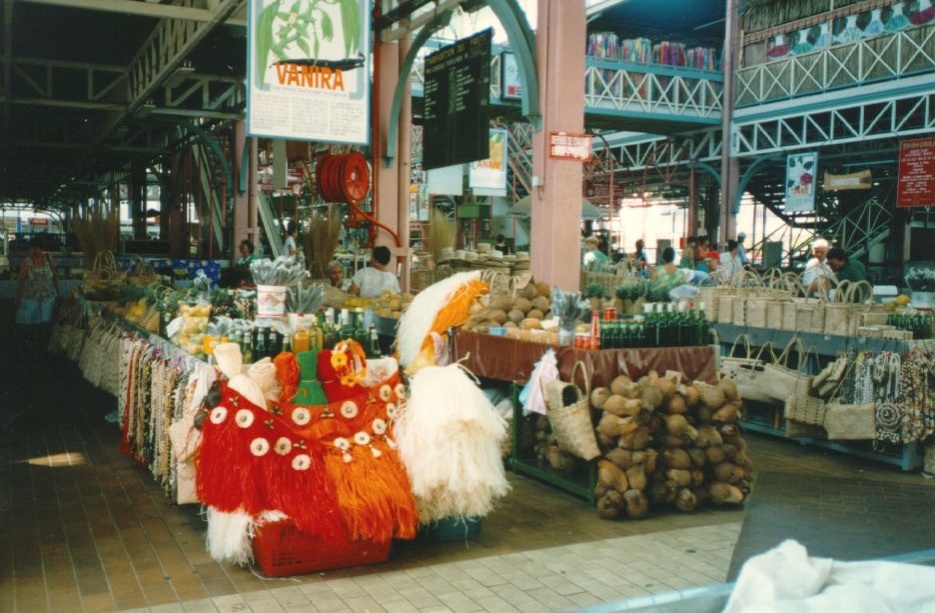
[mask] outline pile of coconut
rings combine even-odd
[[[487,333],[491,327],[517,328],[530,330],[542,328],[542,321],[551,318],[550,284],[529,282],[523,287],[512,293],[494,293],[484,297],[477,303],[471,307],[471,316],[464,326],[465,331]]]
[[[598,443],[603,455],[597,462],[597,482],[595,490],[598,514],[607,520],[620,517],[643,518],[653,509],[670,508],[689,513],[705,503],[718,506],[741,504],[751,489],[752,464],[737,423],[741,402],[735,383],[726,379],[715,385],[700,383],[683,384],[674,376],[666,377],[651,373],[635,382],[623,375],[614,378],[610,386],[593,388],[590,396]],[[583,462],[561,450],[549,431],[547,418],[537,419],[536,448],[540,462],[558,470],[575,471]]]

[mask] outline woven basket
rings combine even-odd
[[[793,337],[775,362],[764,366],[764,372],[761,378],[761,388],[763,393],[779,402],[785,402],[791,395],[808,395],[811,390],[814,377],[804,371],[806,351],[803,342],[797,337]],[[795,349],[798,356],[798,364],[796,368],[792,368],[788,364],[792,349]]]
[[[813,425],[823,425],[825,418],[826,403],[823,399],[805,394],[795,393],[786,398],[784,405],[784,417],[802,423]]]
[[[579,367],[584,371],[582,362],[577,362],[572,371],[570,383],[559,380],[548,381],[543,384],[543,393],[546,401],[548,418],[557,441],[560,448],[577,457],[587,460],[592,460],[600,455],[590,411],[590,385],[588,376],[584,372],[585,393],[574,384],[575,375]],[[577,400],[569,405],[564,405],[563,394],[567,387],[574,390]]]
[[[875,412],[876,408],[874,403],[858,404],[853,405],[830,402],[825,409],[823,424],[829,440],[871,440],[875,438],[876,426]]]

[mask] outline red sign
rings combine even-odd
[[[592,136],[580,134],[571,134],[563,132],[552,132],[550,135],[550,157],[554,159],[576,160],[584,162],[590,161],[592,156],[591,152]]]
[[[899,169],[897,195],[897,207],[931,206],[935,204],[935,137],[924,138],[900,142]]]
[[[48,226],[49,219],[45,218],[37,218],[35,217],[31,219],[31,225],[36,226]]]

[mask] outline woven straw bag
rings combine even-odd
[[[591,460],[601,455],[597,442],[594,427],[591,417],[590,400],[590,382],[583,365],[579,360],[571,371],[571,382],[554,380],[543,383],[543,391],[546,402],[548,419],[560,448],[577,457],[587,460]],[[584,392],[574,384],[578,368],[581,368],[585,384]],[[564,399],[566,389],[571,391],[576,400],[566,406]]]
[[[874,403],[856,404],[844,404],[839,401],[833,401],[826,405],[823,424],[829,440],[871,440],[875,438],[876,426],[876,407]]]
[[[722,359],[721,375],[734,381],[741,399],[767,403],[774,403],[775,401],[772,397],[764,393],[761,380],[764,374],[766,364],[775,361],[776,357],[773,353],[771,344],[766,343],[754,354],[749,345],[745,335],[739,335],[738,340],[743,337],[746,350],[746,356],[734,356],[737,340],[731,348],[731,355]]]
[[[813,425],[823,425],[825,418],[826,403],[823,399],[805,394],[795,393],[787,397],[784,403],[784,417],[802,423]]]
[[[797,337],[793,337],[775,362],[764,366],[764,373],[760,379],[762,392],[777,402],[784,403],[791,395],[809,395],[812,387],[813,375],[804,372],[806,352],[803,342]],[[794,369],[788,365],[789,358],[793,349],[798,354],[798,364]]]
[[[847,281],[842,281],[835,286],[829,294],[829,299],[825,305],[824,312],[823,332],[826,334],[843,335],[847,335],[849,329],[852,306],[850,299],[851,295],[851,283]]]

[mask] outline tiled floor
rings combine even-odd
[[[0,398],[0,611],[101,611],[118,610],[179,611],[560,611],[693,586],[724,582],[736,549],[755,554],[750,548],[736,547],[745,517],[759,508],[773,533],[782,533],[782,518],[769,514],[768,496],[742,510],[704,510],[690,515],[666,514],[642,521],[602,521],[585,502],[543,484],[513,474],[513,491],[485,521],[479,537],[469,542],[397,542],[389,563],[285,579],[265,579],[251,569],[219,564],[207,556],[202,541],[205,524],[197,508],[170,505],[147,472],[117,451],[118,429],[103,419],[115,402],[82,382],[74,367],[51,361],[31,370],[22,368],[22,357],[8,354],[0,367],[6,375]],[[749,449],[761,475],[794,475],[804,479],[872,482],[880,486],[904,485],[903,490],[929,496],[935,483],[887,466],[752,435]],[[762,480],[781,484],[784,500],[794,503],[817,496],[815,488],[796,488],[787,476]],[[907,499],[885,493],[880,500],[853,499],[855,510],[866,504],[906,504]]]

